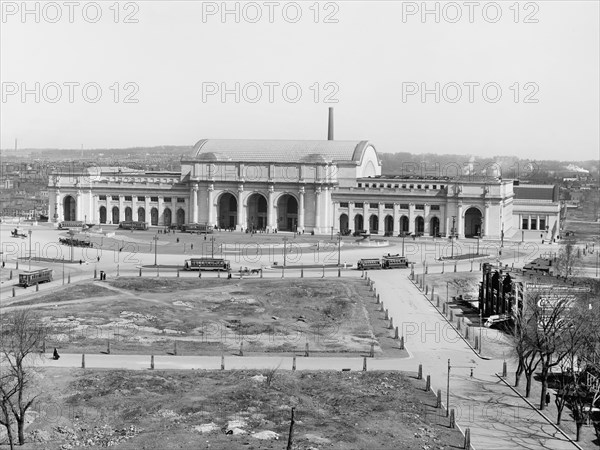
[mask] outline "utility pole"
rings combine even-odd
[[[454,250],[454,240],[455,228],[456,216],[452,216],[452,232],[450,237],[451,241],[451,257],[453,260]]]
[[[449,403],[450,391],[450,374],[451,368],[450,359],[448,359],[447,379],[447,398],[446,417],[450,416],[449,415],[450,405]]]
[[[287,243],[288,239],[289,238],[285,237],[282,239],[284,243],[283,252],[283,259],[284,257],[283,263],[283,267],[286,267],[286,257]]]
[[[157,234],[153,237],[154,243],[155,255],[155,259],[154,264],[156,268],[158,266],[157,261],[157,243],[159,239]]]
[[[338,238],[337,236],[338,244],[338,260],[337,264],[339,268],[340,265],[341,259],[341,240],[342,238],[341,233],[338,233]]]
[[[31,243],[32,229],[28,230],[29,240],[29,271],[31,271]]]

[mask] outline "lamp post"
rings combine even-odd
[[[62,258],[62,283],[64,286],[65,282],[64,278],[65,272],[65,268],[64,263],[65,265],[64,255]]]
[[[337,239],[338,241],[338,260],[337,264],[339,268],[340,265],[341,259],[341,240],[342,238],[341,233],[338,233]]]
[[[289,238],[285,237],[282,239],[284,243],[283,252],[283,267],[286,267],[286,257],[287,243],[288,239]]]
[[[450,238],[451,240],[451,259],[453,259],[454,251],[454,240],[455,228],[456,216],[452,216],[452,230]]]
[[[480,309],[479,314],[480,321],[479,338],[479,353],[481,356],[482,352],[482,329],[483,325],[482,318],[482,309]]]
[[[29,240],[29,271],[31,271],[31,243],[32,229],[28,230]]]
[[[450,386],[450,374],[451,368],[450,359],[448,359],[447,379],[447,400],[446,417],[448,417],[449,413],[450,406],[449,404],[450,390],[449,392]]]
[[[155,259],[154,264],[156,268],[157,266],[157,243],[159,239],[157,234],[153,237],[154,243],[155,255]]]

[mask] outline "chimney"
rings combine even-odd
[[[329,113],[328,132],[328,140],[332,141],[333,139],[334,141],[333,134],[333,107],[329,107]]]

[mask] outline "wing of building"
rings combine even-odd
[[[495,174],[477,177],[463,175],[453,168],[438,168],[435,175],[402,177],[382,175],[380,161],[374,145],[368,141],[308,140],[208,140],[200,140],[181,161],[181,172],[155,172],[135,170],[124,167],[95,167],[79,173],[54,173],[50,179],[50,218],[56,222],[76,220],[102,224],[116,224],[122,221],[146,221],[152,226],[181,225],[187,223],[204,223],[225,229],[312,232],[319,234],[335,232],[365,231],[380,235],[419,234],[434,236],[455,235],[461,237],[507,238],[522,233],[522,238],[551,238],[557,233],[560,207],[554,186],[516,186],[514,180],[505,180]]]

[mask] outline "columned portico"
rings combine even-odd
[[[214,201],[213,196],[214,198],[214,186],[215,185],[211,184],[208,186],[207,193],[207,198],[208,206],[207,210],[208,214],[208,224],[214,226],[216,225],[214,218],[214,214],[215,208]]]
[[[267,227],[269,231],[273,231],[275,229],[274,220],[274,195],[275,189],[273,185],[270,185],[268,189],[267,218]]]
[[[245,210],[244,205],[245,202],[244,197],[244,187],[240,184],[238,187],[237,219],[237,223],[236,230],[244,230],[246,222],[246,217],[244,213]]]
[[[409,213],[408,217],[409,221],[409,230],[408,230],[410,234],[414,234],[415,232],[415,204],[413,203],[409,203]]]
[[[321,216],[320,212],[321,208],[320,202],[321,198],[321,187],[316,187],[315,190],[315,228],[319,233],[321,230]]]
[[[459,237],[464,238],[464,223],[463,204],[461,203],[458,204],[457,225],[457,233]]]
[[[399,207],[398,203],[394,203],[393,206],[393,235],[398,237],[399,233]]]

